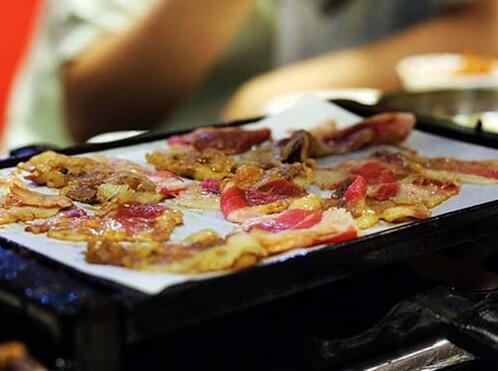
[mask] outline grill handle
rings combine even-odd
[[[56,151],[59,149],[56,147],[51,145],[45,144],[32,144],[34,145],[30,145],[17,148],[10,150],[9,155],[11,157],[30,157],[41,153],[45,151]]]
[[[416,299],[420,306],[424,306],[433,318],[438,321],[447,332],[448,338],[458,345],[475,354],[485,357],[498,358],[498,290],[482,292],[462,291],[456,291],[449,288],[438,288]]]
[[[396,305],[383,319],[370,329],[356,336],[340,339],[309,339],[305,349],[305,359],[312,360],[311,366],[316,369],[332,369],[345,367],[363,360],[371,359],[387,352],[396,352],[403,348],[426,343],[432,339],[445,337],[458,346],[476,355],[486,358],[498,358],[498,292],[477,293],[473,292],[458,292],[446,287],[439,287],[422,294],[417,295]]]

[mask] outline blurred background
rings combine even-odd
[[[53,0],[24,0],[15,2],[5,1],[0,4],[0,49],[2,64],[0,70],[0,137],[4,156],[11,149],[34,144],[45,144],[62,147],[85,141],[100,134],[112,132],[103,141],[150,129],[190,127],[217,121],[251,117],[279,112],[304,94],[312,94],[326,99],[345,98],[368,104],[381,104],[391,109],[410,110],[447,119],[467,129],[498,134],[497,102],[498,62],[497,0],[381,0],[374,2],[366,0],[204,0],[78,0],[61,2]]]

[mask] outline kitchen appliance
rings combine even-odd
[[[190,282],[168,288],[158,295],[150,296],[108,281],[80,273],[4,239],[0,239],[0,297],[2,338],[13,337],[28,343],[33,354],[51,368],[81,370],[153,369],[159,366],[170,369],[276,369],[289,370],[310,369],[381,369],[395,361],[400,365],[408,359],[420,361],[421,357],[454,367],[478,363],[480,368],[493,365],[498,343],[498,302],[493,290],[495,252],[494,241],[498,219],[498,200],[401,226],[343,244],[323,248],[308,254],[205,281]],[[498,148],[498,141],[471,136],[421,116],[417,129]],[[60,151],[70,155],[166,138],[173,133],[147,133],[117,142],[84,145]],[[373,114],[383,109],[340,100],[339,105],[363,115]],[[465,285],[450,278],[455,276],[473,276],[477,272],[475,285]],[[460,269],[456,275],[449,269],[441,275],[435,274],[446,264],[455,269],[453,261],[461,260]],[[0,163],[0,167],[9,167],[28,157],[8,158]],[[474,259],[480,262],[474,267],[465,262]],[[229,123],[237,126],[254,120]]]

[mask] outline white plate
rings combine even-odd
[[[461,54],[441,53],[443,54],[427,54],[410,56],[403,59],[396,65],[396,71],[402,81],[404,88],[410,91],[422,91],[446,89],[456,89],[487,88],[498,87],[498,61],[493,61],[490,72],[477,74],[465,73],[460,72],[465,65],[466,61],[466,57]]]

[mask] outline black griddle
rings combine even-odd
[[[498,200],[424,220],[411,223],[345,243],[325,247],[305,255],[207,280],[181,284],[166,289],[158,295],[150,296],[112,282],[81,273],[3,238],[0,238],[0,305],[18,321],[20,327],[28,326],[27,332],[33,331],[35,338],[29,339],[39,351],[49,358],[45,360],[60,369],[111,370],[120,369],[124,348],[169,334],[233,313],[276,300],[326,284],[330,284],[390,264],[396,264],[431,255],[455,245],[465,243],[470,247],[475,240],[494,234],[498,223]],[[443,121],[420,117],[416,129],[439,135],[498,148],[498,141],[473,135]],[[87,144],[60,150],[64,154],[78,154],[164,139],[179,131],[146,134],[111,143]],[[366,106],[347,101],[335,101],[340,105],[358,114],[365,116],[384,111],[382,107]],[[0,168],[10,167],[29,158],[31,155],[13,157],[0,162]],[[223,126],[250,123],[255,119],[219,124]],[[36,343],[36,336],[50,341]]]

